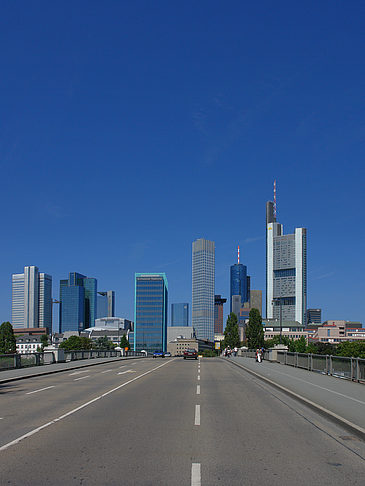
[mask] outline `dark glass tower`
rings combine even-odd
[[[180,326],[184,327],[189,325],[189,304],[187,303],[178,303],[174,304],[171,304],[171,325],[172,327],[176,326]]]
[[[168,285],[165,273],[153,273],[149,274],[135,273],[135,316],[134,339],[134,350],[137,351],[145,350],[151,352],[158,350],[166,351],[167,341],[167,322],[168,300]]]
[[[232,312],[232,296],[239,295],[241,296],[241,305],[243,306],[244,302],[249,302],[249,287],[250,277],[247,276],[247,266],[238,263],[231,266],[230,269],[230,312]]]
[[[94,326],[97,312],[97,280],[94,278],[89,278],[76,272],[69,273],[69,279],[60,281],[60,303],[59,326],[59,332],[72,331],[80,331],[86,328]]]

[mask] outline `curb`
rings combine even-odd
[[[251,370],[236,362],[225,359],[226,362],[229,362],[265,382],[285,393],[295,399],[306,404],[308,406],[326,417],[331,419],[348,429],[364,441],[365,441],[365,429],[353,423],[329,410],[314,402],[271,380],[256,372]]]
[[[118,359],[104,361],[95,363],[83,364],[76,366],[60,369],[42,372],[38,373],[34,373],[22,376],[12,377],[7,378],[3,379],[0,379],[0,385],[10,382],[17,381],[25,379],[39,377],[49,375],[55,373],[59,373],[71,370],[88,367],[95,366],[108,363],[115,362],[119,359]],[[125,361],[133,359],[140,359],[140,357],[129,357],[131,358],[120,359],[120,361]],[[42,365],[43,367],[48,365]],[[20,370],[25,368],[19,368]]]

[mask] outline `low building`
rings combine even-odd
[[[335,344],[346,341],[352,341],[365,340],[365,330],[360,322],[347,321],[341,320],[324,321],[323,325],[318,327],[316,332],[313,336],[313,340],[320,342],[327,343],[331,343]]]
[[[185,350],[189,348],[190,349],[195,349],[199,352],[206,350],[212,350],[215,344],[209,341],[192,338],[188,339],[182,338],[178,338],[173,341],[167,344],[167,351],[170,352],[172,356],[182,356]]]
[[[16,337],[16,351],[21,354],[32,353],[40,352],[42,343],[41,342],[41,335],[24,334],[24,335]]]
[[[100,329],[101,328],[106,330],[109,329],[118,329],[118,328],[122,330],[133,330],[133,321],[128,320],[128,319],[117,317],[103,317],[95,320],[95,324],[94,328],[97,329],[96,328]],[[92,326],[91,328],[88,329],[92,329]]]
[[[299,339],[304,336],[308,342],[308,332],[302,324],[297,321],[282,321],[281,325],[280,327],[280,322],[276,319],[263,319],[264,335],[264,340],[272,339],[277,336],[281,335],[295,340]]]

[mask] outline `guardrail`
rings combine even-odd
[[[275,349],[264,351],[264,359],[271,361],[275,361],[285,365],[306,369],[310,371],[316,372],[357,382],[365,382],[365,359],[349,357],[344,357],[328,355],[311,354],[284,351]],[[245,351],[241,351],[241,356],[255,358],[257,354],[252,349]],[[274,355],[273,350],[277,356]]]
[[[21,368],[33,366],[38,366],[57,363],[56,352],[48,351],[44,352],[36,353],[23,353],[0,355],[0,371],[17,368]],[[129,357],[138,356],[142,357],[146,356],[145,353],[130,351],[121,353],[121,351],[111,350],[76,350],[72,351],[64,351],[64,361],[72,361],[86,359],[99,358],[120,357],[124,356]]]

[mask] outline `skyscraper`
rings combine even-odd
[[[232,312],[232,297],[235,296],[240,295],[241,299],[240,300],[242,308],[245,302],[249,302],[249,288],[250,278],[247,274],[247,266],[238,263],[230,266],[230,312]]]
[[[168,301],[168,283],[165,273],[150,273],[146,274],[140,273],[135,273],[135,316],[134,339],[134,350],[137,351],[145,350],[151,352],[158,350],[166,351],[167,345],[167,323]]]
[[[52,277],[44,273],[39,273],[37,266],[25,266],[23,274],[12,274],[12,324],[14,328],[33,328],[46,327],[50,333],[52,330]]]
[[[215,295],[214,317],[214,333],[217,334],[223,334],[223,306],[227,299],[221,297],[221,295]]]
[[[307,278],[307,267],[306,262],[307,244],[306,240],[307,230],[304,228],[296,228],[294,234],[283,235],[283,225],[276,221],[276,203],[271,201],[266,204],[267,241],[266,248],[266,317],[271,318],[280,319],[280,310],[283,321],[296,321],[302,324],[306,324]]]
[[[197,338],[214,341],[214,302],[215,280],[215,242],[203,239],[198,239],[192,243],[192,325],[195,330]]]
[[[115,317],[115,292],[110,290],[106,291],[98,292],[97,299],[97,318],[108,317]]]
[[[60,303],[59,326],[59,332],[72,331],[80,331],[86,328],[93,327],[97,316],[97,280],[94,278],[90,278],[76,272],[71,272],[68,279],[60,281]]]
[[[189,325],[189,304],[187,303],[175,303],[171,304],[171,326],[174,327],[184,327]]]

